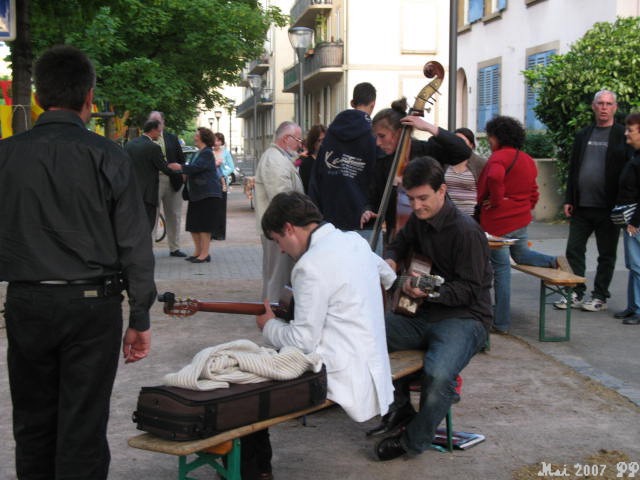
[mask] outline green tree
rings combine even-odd
[[[30,67],[33,58],[52,45],[64,43],[76,45],[87,53],[95,63],[97,74],[96,101],[103,109],[111,105],[119,115],[128,109],[132,125],[141,125],[150,110],[156,109],[165,112],[170,128],[183,130],[196,115],[199,105],[208,109],[226,101],[216,90],[225,83],[236,83],[244,63],[262,54],[267,29],[272,25],[284,26],[288,18],[276,7],[262,8],[256,0],[145,0],[67,0],[60,2],[45,0],[22,0],[23,7],[21,28],[27,30],[27,39],[18,39],[10,44],[16,81],[16,67],[24,69],[18,75],[22,82],[30,81]]]
[[[640,108],[640,77],[638,73],[640,65],[640,17],[618,18],[614,23],[603,22],[597,23],[563,55],[555,55],[549,65],[524,72],[525,78],[538,94],[538,103],[535,109],[536,114],[548,128],[548,133],[557,147],[558,169],[561,185],[565,184],[568,163],[575,134],[579,129],[593,122],[591,103],[596,92],[602,89],[607,89],[616,93],[619,106],[618,113],[618,121],[631,111]]]

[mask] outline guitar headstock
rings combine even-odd
[[[439,296],[438,290],[443,283],[444,285],[444,278],[438,275],[423,275],[418,277],[414,277],[411,279],[411,283],[414,288],[418,288],[424,292],[429,294],[429,297],[434,298]]]
[[[175,294],[171,292],[166,292],[163,294],[158,295],[158,301],[164,302],[163,310],[165,314],[180,317],[191,316],[198,312],[198,301],[194,299],[182,299],[180,298],[176,299]]]

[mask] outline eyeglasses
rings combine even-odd
[[[289,134],[288,136],[292,138],[299,143],[303,143],[303,140],[293,135]]]

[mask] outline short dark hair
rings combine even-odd
[[[462,127],[455,130],[454,133],[463,135],[470,143],[473,149],[474,148],[476,147],[475,137],[474,134],[470,129],[465,127]]]
[[[520,149],[523,147],[526,134],[522,125],[517,119],[506,116],[498,116],[486,123],[486,132],[487,136],[493,136],[501,147],[512,147],[516,149]]]
[[[403,187],[407,190],[428,184],[435,192],[441,187],[445,180],[443,167],[438,161],[431,157],[427,156],[423,156],[414,159],[409,162],[404,172],[402,182]]]
[[[354,88],[353,93],[352,103],[354,107],[361,105],[368,105],[375,101],[377,93],[375,88],[372,84],[367,82],[357,84]]]
[[[283,234],[285,223],[290,223],[295,226],[302,227],[314,223],[319,223],[324,219],[317,207],[308,196],[299,192],[291,191],[289,192],[282,192],[273,197],[261,220],[261,227],[265,236],[271,240],[271,233]]]
[[[146,133],[159,128],[160,124],[161,123],[157,120],[149,120],[144,123],[143,128],[143,132]]]
[[[224,144],[225,146],[225,138],[224,134],[220,132],[216,132],[215,134],[214,132],[214,138],[220,140],[223,146]]]
[[[327,129],[324,125],[320,124],[315,125],[311,126],[308,132],[304,143],[307,150],[309,154],[314,153],[315,143],[319,140],[320,134],[325,133]]]
[[[625,119],[625,125],[629,126],[634,125],[640,125],[640,112],[631,112]]]
[[[200,138],[200,139],[205,145],[209,147],[213,147],[214,145],[214,133],[209,128],[203,127],[198,127],[197,130],[199,134]]]
[[[85,53],[75,47],[68,45],[58,45],[47,50],[37,59],[34,69],[35,84],[38,102],[43,109],[47,110],[52,107],[58,107],[72,110],[77,112],[81,111],[88,92],[95,86],[96,76],[94,67]]]

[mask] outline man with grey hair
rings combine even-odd
[[[178,173],[167,173],[163,171],[159,176],[159,189],[158,212],[163,208],[170,256],[175,257],[187,257],[185,253],[180,250],[180,231],[183,202],[182,194],[183,182],[182,175]],[[165,163],[185,163],[185,157],[177,136],[165,130],[165,123],[164,114],[159,111],[151,111],[147,120],[158,120],[160,125],[160,135],[155,141],[161,147]]]
[[[564,298],[554,303],[555,308],[564,309],[571,307],[593,312],[607,310],[606,300],[610,296],[609,287],[614,272],[619,234],[619,228],[610,221],[610,212],[617,198],[619,176],[627,159],[624,126],[616,123],[614,117],[617,110],[616,94],[608,90],[601,90],[595,94],[592,104],[595,119],[595,123],[581,130],[576,134],[568,171],[564,208],[564,215],[570,219],[569,235],[566,248],[566,257],[575,274],[584,276],[586,267],[585,262],[586,243],[593,232],[595,235],[598,251],[597,267],[591,301],[584,301],[585,285],[578,285],[574,290],[571,306]]]
[[[276,130],[273,143],[265,151],[260,158],[255,173],[256,215],[257,228],[261,235],[263,253],[262,274],[263,282],[262,299],[279,300],[285,285],[289,283],[293,262],[288,255],[282,254],[275,243],[265,238],[261,231],[261,223],[262,217],[272,198],[279,193],[290,191],[304,192],[303,184],[293,163],[302,145],[302,134],[300,126],[290,121],[285,121],[280,124]]]

